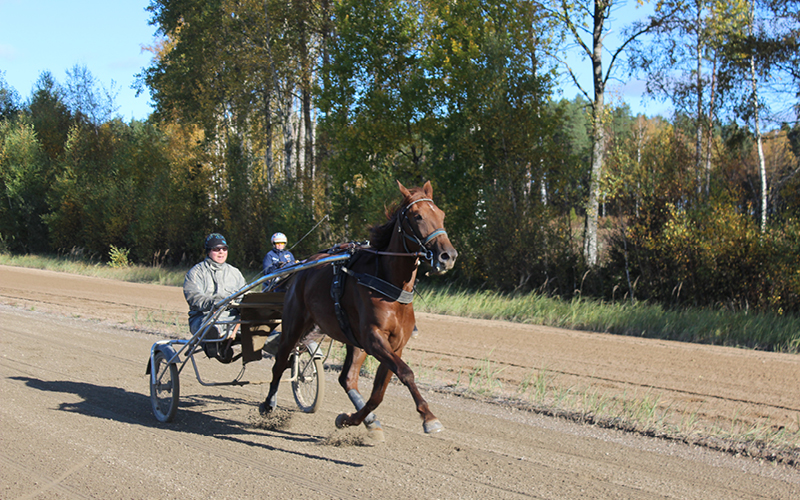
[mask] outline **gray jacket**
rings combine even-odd
[[[189,321],[192,334],[196,331],[206,313],[211,310],[215,303],[229,296],[236,291],[245,286],[246,282],[242,274],[237,268],[226,263],[218,264],[208,257],[187,271],[183,287],[185,298],[190,308],[189,315]],[[220,319],[226,319],[231,317],[230,312],[221,314]]]

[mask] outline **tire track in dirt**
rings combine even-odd
[[[740,403],[796,412],[800,412],[800,408],[774,404],[753,399],[733,398],[707,392],[698,392],[672,387],[651,384],[630,382],[622,379],[605,377],[595,375],[556,369],[546,369],[545,372],[619,384],[646,389],[653,389],[691,396],[706,398],[713,398],[720,401],[725,401],[733,403]],[[417,348],[407,348],[407,351],[415,352],[449,358],[453,360],[469,360],[478,363],[485,362],[487,358],[480,358],[471,356],[455,355],[444,352]],[[493,359],[491,363],[502,366],[496,369],[498,373],[504,371],[504,367],[512,367],[527,370],[537,370],[542,371],[543,367],[530,366]],[[505,378],[498,376],[497,378],[510,384],[520,384],[519,380],[512,378]]]
[[[241,466],[253,468],[275,477],[297,482],[298,478],[277,468],[262,465],[258,462],[221,449],[213,444],[206,443],[202,438],[193,438],[190,434],[182,433],[178,436],[151,433],[159,439],[168,439],[174,442],[220,458],[224,458]],[[275,452],[294,454],[307,459],[327,461],[350,467],[361,467],[361,463],[345,461],[338,461],[311,454],[282,449],[263,444],[257,444],[229,435],[217,435],[216,438],[249,446],[257,446]],[[451,471],[431,467],[427,472],[493,490],[526,497],[537,498],[527,492],[508,487],[504,488],[455,474]],[[29,334],[17,332],[0,327],[0,333],[14,336],[21,340],[37,340],[58,347],[60,351],[69,349],[76,350],[76,345],[66,340],[54,339],[43,330]],[[33,370],[46,371],[55,379],[72,380],[77,383],[89,383],[85,381],[74,381],[74,377],[66,373],[19,361],[6,359],[0,361],[0,366],[11,368],[14,364],[18,370],[24,366],[27,377],[34,377]],[[416,465],[412,462],[401,460],[388,461],[370,453],[360,444],[361,438],[354,438],[353,443],[347,445],[357,456],[361,456],[364,463],[383,464],[394,467],[399,463],[411,468]],[[85,411],[91,410],[95,417],[127,422],[143,426],[145,422],[109,409],[103,406],[88,402],[81,404]],[[494,456],[493,460],[520,460],[500,450],[462,445],[458,447],[464,452],[474,455],[487,455]],[[92,363],[91,356],[108,363],[110,357],[99,348],[91,344],[82,346],[80,350],[86,361]],[[233,401],[227,398],[230,403],[253,404],[252,394],[242,391],[237,391],[235,386],[225,387],[225,392],[237,394],[244,398],[240,401]],[[92,330],[105,330],[101,326],[80,318],[69,318],[64,321]],[[125,365],[134,369],[145,366],[129,358],[117,356],[113,356],[114,363]],[[337,498],[361,498],[338,490],[330,491],[322,489],[318,492]],[[190,401],[204,398],[204,395],[188,396],[183,395],[182,401]],[[386,425],[387,431],[397,434],[405,431]],[[42,313],[24,311],[23,314],[36,317]],[[329,376],[325,382],[334,384],[339,389],[338,383]],[[56,324],[58,318],[48,317],[48,323]],[[371,377],[362,377],[366,382],[372,383]],[[445,441],[445,449],[454,446]],[[260,434],[257,430],[247,429],[254,434]],[[404,393],[399,396],[408,399],[408,395]],[[67,328],[71,333],[77,328]],[[402,393],[406,387],[399,386]],[[338,432],[332,427],[331,432]],[[107,325],[110,330],[114,326]]]
[[[219,447],[215,442],[207,443],[207,436],[195,436],[190,433],[182,432],[177,434],[154,431],[150,426],[153,422],[146,422],[142,417],[140,408],[137,413],[122,413],[91,401],[86,401],[81,404],[82,411],[91,413],[94,417],[132,424],[129,428],[142,436],[133,439],[156,440],[168,439],[176,443],[217,458],[229,461],[236,465],[253,469],[263,474],[295,484],[311,494],[327,495],[333,498],[346,498],[359,499],[360,497],[347,490],[328,486],[324,483],[310,481],[302,475],[251,459],[236,452]],[[67,373],[46,367],[4,358],[0,360],[0,366],[5,367],[4,372],[17,371],[13,365],[18,364],[28,369],[23,372],[27,377],[20,377],[16,380],[40,378],[42,373],[47,373],[51,379],[67,381],[71,384],[93,386],[92,381],[76,378],[74,373]],[[108,361],[108,354],[95,348],[91,344],[78,347],[62,340],[54,343],[64,349],[80,350],[85,362],[97,365]],[[218,439],[234,441],[250,446],[259,446],[274,452],[286,453],[313,460],[332,461],[328,458],[267,445],[224,436]],[[145,366],[127,358],[115,358],[116,362],[132,367]],[[45,393],[57,408],[63,402],[58,393]],[[50,485],[57,484],[59,480],[48,479],[48,486],[30,495],[32,497],[46,491]],[[1,332],[5,335],[13,334],[18,337],[31,338],[26,335],[3,328]],[[357,467],[362,465],[354,462],[343,462],[339,461],[339,465]],[[47,337],[42,332],[32,334],[41,339]],[[257,432],[247,429],[250,434],[259,434]],[[74,469],[80,468],[83,464],[78,464]],[[81,495],[74,498],[88,498]],[[31,371],[39,371],[35,376]],[[151,417],[148,410],[147,417]]]
[[[63,305],[70,302],[77,304],[94,304],[98,306],[114,306],[127,309],[144,309],[160,313],[164,309],[158,309],[137,304],[100,299],[88,298],[90,297],[65,299],[64,295],[44,292],[37,292],[34,296],[30,296],[30,292],[25,290],[11,289],[0,288],[0,298],[10,301],[19,300],[36,303],[52,305]],[[43,300],[42,296],[51,298],[51,300]]]
[[[333,498],[360,498],[359,496],[337,490],[320,489],[318,482],[302,483],[296,476],[276,467],[265,466],[260,462],[220,448],[213,442],[206,442],[207,436],[193,436],[190,432],[164,434],[149,430],[145,425],[150,416],[148,411],[144,420],[140,418],[141,409],[132,415],[110,410],[103,405],[86,402],[81,404],[83,412],[91,412],[92,416],[133,424],[138,432],[148,434],[144,439],[166,439],[199,452],[230,461],[240,466],[255,469],[266,475],[291,481],[324,495],[329,495]],[[414,468],[416,464],[401,458],[387,460],[359,445],[360,439],[356,439],[347,446],[353,456],[360,457],[360,461],[339,461],[313,454],[279,448],[228,434],[224,435],[214,435],[216,439],[252,447],[257,447],[277,453],[286,453],[314,461],[332,462],[344,467],[361,467],[366,462],[390,470],[401,464],[408,468]],[[491,447],[456,444],[446,437],[432,442],[432,454],[450,454],[465,455],[464,462],[504,462],[513,470],[526,463],[525,459]],[[466,484],[472,484],[475,488],[493,491],[496,497],[515,496],[522,498],[542,498],[535,494],[509,485],[503,486],[458,472],[429,465],[424,474]],[[44,330],[27,335],[11,331],[18,339],[28,339],[32,337],[39,341],[47,340],[61,351],[69,349],[76,350],[76,345],[66,340],[54,341]],[[68,325],[78,325],[78,329],[70,327],[65,330],[79,338],[83,337],[78,330],[85,328],[92,331],[106,330],[101,326],[82,319],[69,318],[65,320]],[[108,360],[102,349],[91,344],[80,348],[81,354],[89,364],[98,364],[97,360]],[[74,380],[75,377],[63,372],[25,363],[12,362],[26,367],[29,377],[32,370],[47,371],[52,379]],[[568,474],[569,470],[544,461],[536,461],[537,465],[547,468],[552,473],[562,475]],[[246,399],[235,401],[226,396],[227,403],[247,404],[249,394],[226,386],[225,393],[238,393]],[[141,365],[130,358],[115,357],[115,363],[136,369]],[[405,404],[411,404],[405,388],[398,384],[396,388]],[[408,432],[391,426],[385,426],[395,439]],[[183,400],[201,400],[209,396],[183,396]],[[25,311],[25,315],[35,317],[41,313]],[[247,428],[244,432],[262,434],[256,430]],[[8,362],[0,362],[0,366],[9,366]],[[365,381],[372,382],[371,377],[364,377]],[[57,317],[47,322],[55,324]],[[635,489],[627,493],[635,496]],[[75,383],[89,383],[86,381],[75,381]],[[337,432],[331,425],[331,431]],[[331,383],[330,376],[326,381]]]
[[[82,499],[92,499],[75,488],[63,485],[62,481],[73,472],[85,466],[90,460],[88,459],[75,466],[64,473],[58,478],[54,478],[46,474],[31,470],[29,466],[19,463],[0,450],[0,463],[3,468],[11,468],[16,470],[21,473],[35,477],[42,485],[32,492],[19,497],[18,500],[25,500],[42,496],[48,496],[47,492],[55,492],[67,498]]]
[[[104,320],[111,319],[121,325],[127,323],[140,324],[146,324],[148,328],[154,327],[158,330],[158,324],[165,325],[174,325],[178,318],[183,319],[186,311],[175,311],[138,304],[91,298],[65,298],[63,295],[43,292],[38,292],[32,295],[24,291],[8,293],[8,289],[3,291],[7,293],[0,292],[0,303],[16,305],[21,302],[25,304],[25,309],[36,310],[61,310],[65,308],[71,310],[73,316]],[[166,319],[164,315],[173,316]],[[159,322],[158,315],[162,316]]]
[[[12,380],[0,381],[19,398],[37,399],[39,393],[56,390],[43,405],[51,409],[41,414],[24,406],[16,407],[38,420],[57,416],[57,422],[77,422],[88,429],[105,429],[99,438],[131,448],[121,460],[135,461],[135,453],[142,453],[152,462],[175,456],[166,466],[185,469],[189,454],[221,464],[214,468],[250,471],[275,483],[283,483],[286,497],[295,485],[295,478],[276,478],[256,465],[262,463],[352,496],[393,497],[386,491],[404,491],[425,498],[574,498],[579,496],[681,498],[799,497],[797,472],[682,445],[578,425],[521,411],[511,415],[512,406],[461,398],[434,388],[426,397],[448,429],[440,437],[423,436],[405,387],[392,385],[378,413],[387,431],[387,446],[361,447],[357,438],[332,447],[325,441],[343,435],[332,425],[335,409],[350,411],[352,406],[334,380],[321,410],[315,415],[298,414],[290,430],[254,430],[248,418],[261,394],[247,387],[213,388],[186,386],[193,395],[182,397],[177,422],[168,425],[154,424],[144,370],[150,346],[158,337],[128,326],[135,310],[184,314],[186,306],[180,288],[132,284],[40,271],[0,268],[0,283],[46,301],[33,312],[19,306],[0,311],[8,321],[22,315],[40,323],[28,337],[7,334],[0,323],[1,371],[35,381],[43,368],[57,368],[58,374],[28,388]],[[683,397],[707,400],[708,418],[718,418],[735,405],[763,408],[766,417],[795,423],[800,392],[785,382],[798,379],[798,357],[709,346],[689,345],[419,313],[417,319],[423,335],[411,341],[404,356],[420,375],[442,358],[446,376],[459,373],[489,359],[504,380],[522,380],[537,365],[574,387],[611,392],[626,380],[635,388],[677,387]],[[192,478],[181,496],[192,499],[219,493],[205,477]],[[19,292],[7,289],[0,299],[25,304],[26,298],[6,298]],[[156,483],[152,490],[167,493],[170,482]],[[281,407],[292,407],[291,395],[282,394]],[[152,455],[159,445],[171,451],[164,457]],[[200,369],[212,374],[216,362],[208,361]],[[256,498],[255,492],[243,490],[240,498]],[[232,462],[225,454],[250,460]],[[399,476],[385,476],[384,470],[396,470]],[[345,495],[319,491],[320,497]],[[357,437],[362,428],[348,429]],[[61,470],[46,475],[60,478]],[[717,401],[707,394],[726,396]],[[153,475],[151,464],[143,476]],[[92,450],[102,445],[86,442]],[[681,458],[669,458],[678,449]],[[617,442],[629,443],[621,450]]]
[[[137,433],[145,436],[136,439],[166,439],[204,454],[229,461],[238,466],[257,470],[262,474],[292,482],[310,492],[337,498],[361,498],[350,491],[327,487],[324,482],[308,481],[305,477],[222,448],[215,442],[207,442],[207,436],[201,435],[195,436],[188,432],[164,434],[150,429],[146,424],[151,424],[148,406],[145,418],[141,419],[141,408],[133,413],[124,414],[110,409],[105,405],[86,401],[81,404],[81,411],[95,417],[131,424]],[[130,358],[108,355],[106,348],[92,343],[72,343],[66,339],[55,339],[44,329],[26,334],[0,327],[3,336],[14,337],[16,342],[31,341],[41,343],[46,342],[62,353],[68,350],[79,351],[84,363],[98,366],[102,363],[114,365],[122,372],[125,367],[134,370],[145,366]],[[250,447],[257,447],[273,453],[283,453],[314,461],[330,462],[345,467],[362,467],[365,462],[390,467],[402,464],[409,468],[416,466],[413,462],[400,460],[388,462],[361,446],[358,438],[348,445],[355,456],[361,457],[361,461],[342,461],[315,454],[285,449],[228,434],[224,435],[215,435],[215,439]],[[4,372],[17,371],[30,380],[41,378],[41,373],[47,373],[49,379],[66,381],[70,383],[92,385],[89,380],[77,378],[72,374],[25,362],[6,358],[0,360]],[[526,497],[538,498],[527,492],[509,487],[502,487],[478,480],[464,477],[447,470],[430,467],[426,474],[438,475],[498,492],[503,496],[510,494]],[[78,339],[85,337],[82,331],[101,332],[114,327],[99,325],[80,318],[65,318],[67,332]],[[494,455],[493,461],[513,459],[505,453],[487,448],[462,447],[473,455]],[[243,391],[237,391],[235,387],[226,387],[224,392],[238,394],[245,398],[238,404],[252,403],[252,395]],[[245,427],[242,432],[256,435],[263,435],[258,430]],[[57,325],[57,318],[48,317],[45,323],[49,326]],[[48,398],[57,407],[62,399],[55,395]],[[42,313],[20,311],[26,316],[35,318]],[[387,425],[387,431],[399,434],[400,430]],[[451,443],[445,443],[445,448],[451,447]],[[197,395],[198,400],[207,396]],[[182,400],[196,399],[191,396]],[[227,398],[227,402],[238,403]],[[336,432],[331,424],[331,431]],[[327,382],[331,383],[329,376]]]

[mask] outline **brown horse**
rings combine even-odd
[[[371,247],[352,247],[353,255],[344,267],[343,274],[332,271],[330,264],[298,272],[289,286],[284,303],[281,338],[273,370],[273,377],[266,400],[259,407],[262,414],[271,412],[277,405],[277,392],[281,376],[287,366],[290,351],[315,325],[332,338],[346,345],[346,356],[339,381],[358,411],[352,414],[340,414],[336,420],[337,427],[355,426],[364,423],[371,430],[382,430],[372,411],[380,405],[393,373],[409,389],[423,421],[424,432],[429,433],[441,431],[443,426],[430,410],[415,384],[413,371],[400,357],[415,325],[413,302],[413,289],[421,257],[429,260],[435,274],[442,274],[453,267],[457,254],[443,227],[445,213],[433,203],[430,181],[421,188],[407,189],[398,182],[398,186],[404,198],[402,204],[392,211],[387,211],[388,222],[371,227]],[[370,398],[365,403],[358,391],[358,376],[360,368],[367,354],[379,361]],[[309,257],[309,261],[326,257],[331,253],[322,253]]]

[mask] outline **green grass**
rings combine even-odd
[[[423,283],[419,288],[420,292],[415,301],[416,311],[534,324],[615,334],[796,353],[800,352],[800,318],[790,314],[761,313],[698,309],[684,310],[667,310],[658,305],[644,303],[616,302],[612,303],[583,298],[563,300],[533,293],[525,294],[509,294],[487,291],[474,292],[449,286],[439,287],[427,286]],[[58,257],[28,255],[18,256],[0,253],[0,264],[51,270],[135,282],[164,285],[181,286],[188,268],[174,268],[135,265],[113,267],[105,263],[70,256]],[[260,270],[242,270],[248,282],[258,277]]]
[[[800,348],[800,320],[791,315],[700,310],[668,311],[659,306],[642,303],[611,303],[582,299],[565,301],[534,294],[512,295],[493,292],[470,292],[449,287],[436,288],[423,285],[415,302],[415,310],[453,315],[675,340],[767,349],[797,353]],[[512,401],[538,412],[583,422],[703,445],[734,453],[740,453],[795,464],[800,446],[800,420],[790,428],[774,428],[767,423],[747,424],[732,416],[725,427],[713,427],[698,417],[700,409],[680,408],[663,405],[655,393],[610,395],[594,387],[583,388],[562,384],[557,375],[545,368],[529,373],[516,388],[501,380],[503,369],[487,357],[475,363],[474,368],[462,367],[449,389],[453,391],[481,398]],[[0,264],[49,270],[135,282],[178,286],[182,285],[186,269],[129,265],[112,267],[105,263],[72,257],[16,256],[0,253]],[[184,320],[161,312],[136,313],[133,323],[154,324],[182,329]],[[417,372],[419,382],[436,386],[445,375],[435,366]],[[362,375],[373,377],[378,363],[369,356],[362,368]],[[344,347],[339,344],[332,354],[332,361],[344,361]],[[247,280],[258,277],[258,271],[243,271]]]
[[[659,305],[645,303],[616,302],[612,303],[583,298],[566,301],[537,294],[506,294],[488,291],[473,292],[451,287],[430,287],[420,285],[420,297],[414,302],[416,311],[495,320],[499,320],[625,335],[698,343],[732,346],[795,353],[800,352],[800,317],[788,314],[764,313],[698,309],[684,310],[667,310]]]
[[[6,265],[47,270],[140,283],[175,286],[182,286],[189,267],[175,267],[130,265],[126,266],[112,265],[97,260],[68,256],[13,255],[5,253],[0,253],[0,265]],[[260,270],[254,271],[243,270],[243,274],[248,281],[255,279],[260,274]]]

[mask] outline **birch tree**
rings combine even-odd
[[[678,113],[694,116],[695,142],[695,189],[698,196],[709,191],[713,121],[719,104],[717,77],[717,60],[719,48],[724,41],[720,36],[717,4],[715,0],[665,0],[657,3],[654,14],[647,19],[634,24],[634,28],[648,24],[654,25],[648,44],[636,43],[630,53],[631,69],[643,72],[647,82],[646,93],[655,98],[668,99]]]
[[[726,15],[726,22],[720,25],[727,43],[721,48],[721,77],[726,81],[732,95],[732,110],[735,116],[751,124],[758,161],[758,176],[759,180],[758,209],[759,225],[762,232],[766,231],[768,217],[769,197],[768,175],[764,153],[763,139],[765,118],[774,117],[778,108],[789,108],[793,104],[789,96],[793,94],[797,105],[795,89],[786,86],[784,82],[791,81],[794,71],[792,62],[797,60],[797,52],[800,48],[800,1],[792,0],[777,2],[770,0],[739,0],[716,5]],[[768,91],[771,99],[765,98]]]
[[[592,63],[592,97],[579,81],[577,68],[572,66],[564,56],[557,56],[576,86],[591,104],[593,133],[592,142],[592,156],[587,199],[585,210],[584,257],[589,266],[596,265],[598,258],[597,231],[599,213],[600,183],[605,160],[607,141],[604,122],[606,85],[616,70],[621,56],[628,45],[653,27],[649,24],[640,27],[627,35],[617,46],[607,50],[605,40],[610,28],[607,23],[612,17],[612,13],[615,8],[624,6],[625,2],[618,0],[595,0],[590,3],[570,3],[566,0],[558,0],[552,11],[571,43],[577,47],[579,52]],[[607,51],[611,53],[608,65],[604,67],[604,55]]]

